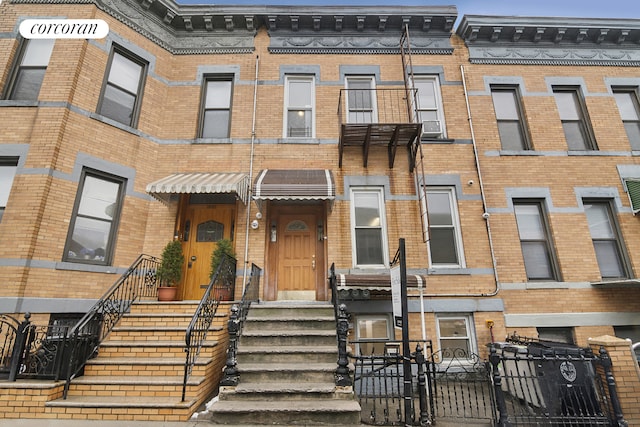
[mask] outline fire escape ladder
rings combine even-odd
[[[429,232],[427,202],[427,193],[423,151],[420,136],[421,130],[410,148],[410,171],[414,173],[415,184],[419,202],[423,241],[429,242]],[[409,30],[406,24],[400,40],[400,48],[403,70],[403,74],[407,103],[407,109],[408,116],[413,123],[419,123],[419,109],[417,91],[415,83],[412,63]]]

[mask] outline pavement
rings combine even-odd
[[[87,426],[94,427],[191,427],[195,426],[202,427],[208,426],[209,427],[217,426],[226,427],[248,427],[245,425],[240,426],[232,425],[224,425],[214,424],[209,420],[178,422],[152,421],[115,421],[93,420],[71,420],[49,419],[0,419],[0,427],[83,427]],[[278,425],[278,427],[305,427],[301,425],[289,426]],[[341,427],[332,424],[331,427]],[[263,427],[266,424],[258,424]],[[313,427],[320,427],[317,424]]]

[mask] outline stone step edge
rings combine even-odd
[[[317,399],[315,400],[288,400],[284,406],[281,401],[242,400],[244,401],[221,401],[211,407],[209,411],[213,413],[229,413],[274,412],[289,413],[300,413],[304,412],[311,413],[325,412],[329,413],[360,412],[361,408],[358,402],[354,400],[326,399]]]
[[[264,345],[238,345],[238,354],[300,354],[311,353],[315,354],[319,353],[336,354],[337,356],[338,350],[337,345],[333,346],[325,346],[327,345],[319,346],[285,346],[279,345],[271,346],[262,344]]]
[[[238,371],[241,372],[291,372],[289,371],[300,372],[308,371],[315,372],[334,372],[337,367],[337,363],[310,363],[290,363],[286,364],[282,363],[247,363],[238,365]]]
[[[134,331],[148,332],[152,331],[165,332],[181,332],[186,333],[187,327],[183,326],[138,326],[127,325],[123,326],[117,326],[112,329],[112,332],[129,332]],[[212,325],[208,331],[220,331],[226,329],[222,326],[216,326]]]
[[[278,382],[274,382],[270,383],[245,384],[241,383],[236,386],[234,390],[220,390],[221,394],[225,394],[229,395],[234,393],[241,394],[266,393],[284,394],[291,393],[334,393],[336,390],[336,385],[332,382],[304,382],[300,383]]]
[[[97,408],[147,408],[170,409],[188,409],[197,403],[196,400],[189,400],[184,402],[177,400],[180,398],[160,398],[155,396],[147,398],[143,397],[102,396],[97,397],[77,396],[68,396],[67,399],[59,399],[46,402],[44,406],[51,407]]]

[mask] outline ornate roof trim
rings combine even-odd
[[[587,65],[637,67],[640,63],[640,19],[628,19],[537,17],[497,17],[470,15],[465,15],[456,31],[464,40],[469,49],[470,62],[478,64],[560,65]]]

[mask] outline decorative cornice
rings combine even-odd
[[[501,17],[464,15],[456,33],[463,38],[469,49],[470,62],[478,64],[563,65],[587,65],[636,67],[640,65],[640,19],[592,19],[547,17]]]
[[[327,52],[398,53],[400,36],[406,25],[410,27],[412,54],[450,54],[453,50],[449,42],[453,23],[457,17],[457,9],[453,6],[295,6],[266,6],[188,5],[179,4],[172,0],[7,0],[14,4],[95,4],[98,8],[170,52],[174,54],[215,53],[248,53],[253,51],[253,39],[259,27],[266,26],[271,38],[271,51],[293,53]],[[298,40],[313,39],[313,47],[299,45]]]

